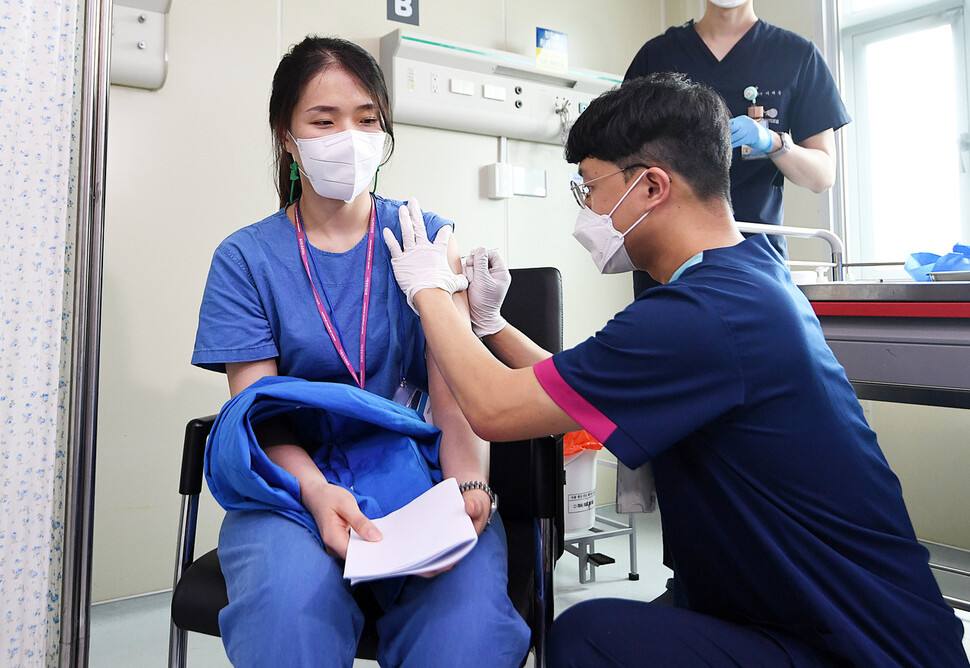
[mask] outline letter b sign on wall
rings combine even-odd
[[[414,25],[419,25],[419,0],[387,0],[387,19]]]

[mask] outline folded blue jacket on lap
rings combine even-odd
[[[299,439],[329,482],[343,486],[354,494],[363,513],[374,520],[400,508],[441,480],[438,458],[440,430],[422,420],[414,410],[354,386],[284,377],[265,377],[248,387],[224,404],[214,424],[206,448],[204,472],[209,487],[217,502],[226,510],[273,510],[301,524],[320,538],[314,519],[301,503],[297,478],[269,460],[257,441],[252,427],[273,416],[287,415]]]

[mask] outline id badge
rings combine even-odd
[[[768,155],[764,152],[747,145],[743,145],[740,147],[741,151],[741,156],[742,160],[758,160],[767,159]],[[767,129],[768,127],[768,123],[767,119],[762,118],[756,121]]]
[[[751,100],[752,105],[748,107],[747,115],[765,128],[769,128],[768,120],[765,116],[763,107],[755,104],[755,100],[758,93],[757,89],[752,86],[745,89],[744,94],[746,99]],[[748,145],[741,145],[740,150],[742,160],[756,160],[767,159],[767,154]]]
[[[393,396],[393,401],[412,409],[417,410],[421,401],[422,391],[416,385],[402,378]]]
[[[433,424],[431,405],[428,394],[412,383],[402,378],[392,398],[395,402],[415,410],[424,422],[428,424]]]

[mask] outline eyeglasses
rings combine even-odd
[[[583,181],[578,174],[573,176],[570,182],[570,188],[578,205],[582,208],[586,208],[586,200],[589,196],[589,184],[593,183],[602,179],[636,168],[641,167],[648,170],[649,166],[641,164],[634,164],[611,173],[597,177],[588,181]]]

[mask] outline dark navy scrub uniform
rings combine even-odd
[[[665,530],[688,609],[633,602],[594,602],[566,610],[553,627],[553,665],[675,665],[746,665],[966,666],[962,624],[945,602],[928,566],[928,553],[916,540],[897,478],[890,469],[844,372],[825,341],[816,314],[763,234],[731,247],[706,251],[669,284],[648,290],[590,339],[535,366],[536,377],[553,400],[631,469],[651,460]]]

